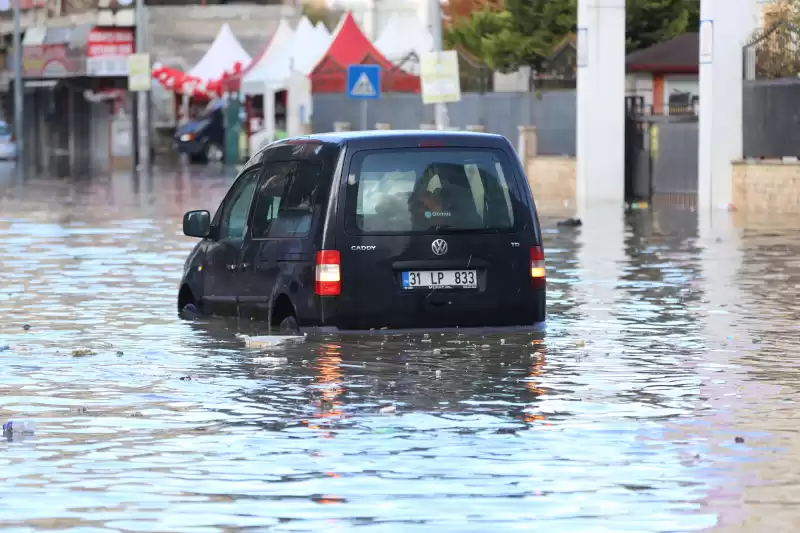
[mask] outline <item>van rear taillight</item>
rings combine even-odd
[[[542,246],[535,246],[530,248],[530,269],[532,281],[534,288],[546,288],[546,275],[544,251]]]
[[[341,292],[341,279],[340,256],[339,251],[331,250],[323,250],[317,252],[316,257],[315,280],[315,286],[316,294],[320,296],[338,296]]]

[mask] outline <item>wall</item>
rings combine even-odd
[[[778,158],[788,156],[800,157],[800,129],[795,111],[800,105],[800,80],[795,78],[785,79],[745,81],[743,88],[743,114],[742,118],[743,146],[743,157],[761,157]]]
[[[558,156],[537,156],[528,159],[526,166],[528,179],[537,207],[542,214],[574,213],[576,196],[576,161],[574,157]]]
[[[519,125],[536,125],[538,132],[538,153],[549,155],[575,155],[575,144],[576,106],[574,90],[542,92],[540,98],[534,93],[464,93],[460,102],[448,105],[451,126],[461,128],[471,125],[483,125],[487,132],[501,134],[516,143]],[[433,106],[424,106],[418,94],[386,93],[378,100],[367,103],[367,126],[373,129],[376,123],[389,123],[393,129],[418,129],[420,125],[434,123]],[[350,122],[353,129],[361,129],[361,102],[349,99],[343,94],[317,94],[313,95],[312,127],[314,132],[334,131],[334,122]]]
[[[626,75],[625,81],[626,87],[626,96],[642,96],[644,99],[644,104],[649,107],[653,105],[653,76],[649,73],[630,73]]]
[[[525,92],[529,91],[530,83],[530,67],[521,67],[520,69],[508,73],[496,72],[493,73],[493,86],[495,92]]]
[[[739,161],[733,163],[733,204],[741,215],[796,215],[800,218],[800,161],[773,161]]]

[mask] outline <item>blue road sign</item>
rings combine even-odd
[[[349,65],[347,72],[347,96],[352,99],[380,99],[381,87],[380,81],[381,75],[381,67],[377,65]]]

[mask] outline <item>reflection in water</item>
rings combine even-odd
[[[550,317],[546,339],[525,335],[470,337],[450,335],[310,338],[267,349],[248,349],[239,334],[252,332],[254,325],[222,320],[182,321],[175,314],[175,293],[184,260],[194,241],[180,235],[181,213],[194,208],[214,209],[234,177],[205,169],[160,173],[142,180],[124,176],[79,180],[31,179],[20,185],[0,171],[0,417],[36,419],[37,435],[0,442],[0,527],[179,531],[232,529],[322,531],[363,526],[379,531],[490,531],[517,526],[562,531],[690,531],[717,525],[747,531],[747,521],[791,531],[798,452],[794,398],[799,387],[792,355],[798,349],[798,234],[787,230],[700,235],[693,213],[672,211],[602,214],[607,223],[559,229],[553,220],[543,220],[547,251]]]

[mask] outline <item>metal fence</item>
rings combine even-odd
[[[795,157],[800,156],[800,78],[787,79],[744,81],[743,94],[743,157],[766,158]]]
[[[576,148],[576,94],[574,90],[559,90],[534,93],[464,93],[460,102],[447,105],[451,126],[462,129],[472,125],[482,125],[487,132],[504,135],[516,145],[519,125],[536,125],[538,136],[538,152],[543,155],[563,155],[574,156]],[[367,108],[367,124],[371,129],[377,123],[389,123],[393,129],[418,129],[420,124],[434,124],[434,111],[433,106],[423,104],[418,94],[386,93],[378,100],[369,101]],[[313,106],[312,127],[314,132],[333,131],[335,122],[350,122],[354,128],[359,128],[362,122],[361,101],[348,99],[345,94],[313,94]]]

